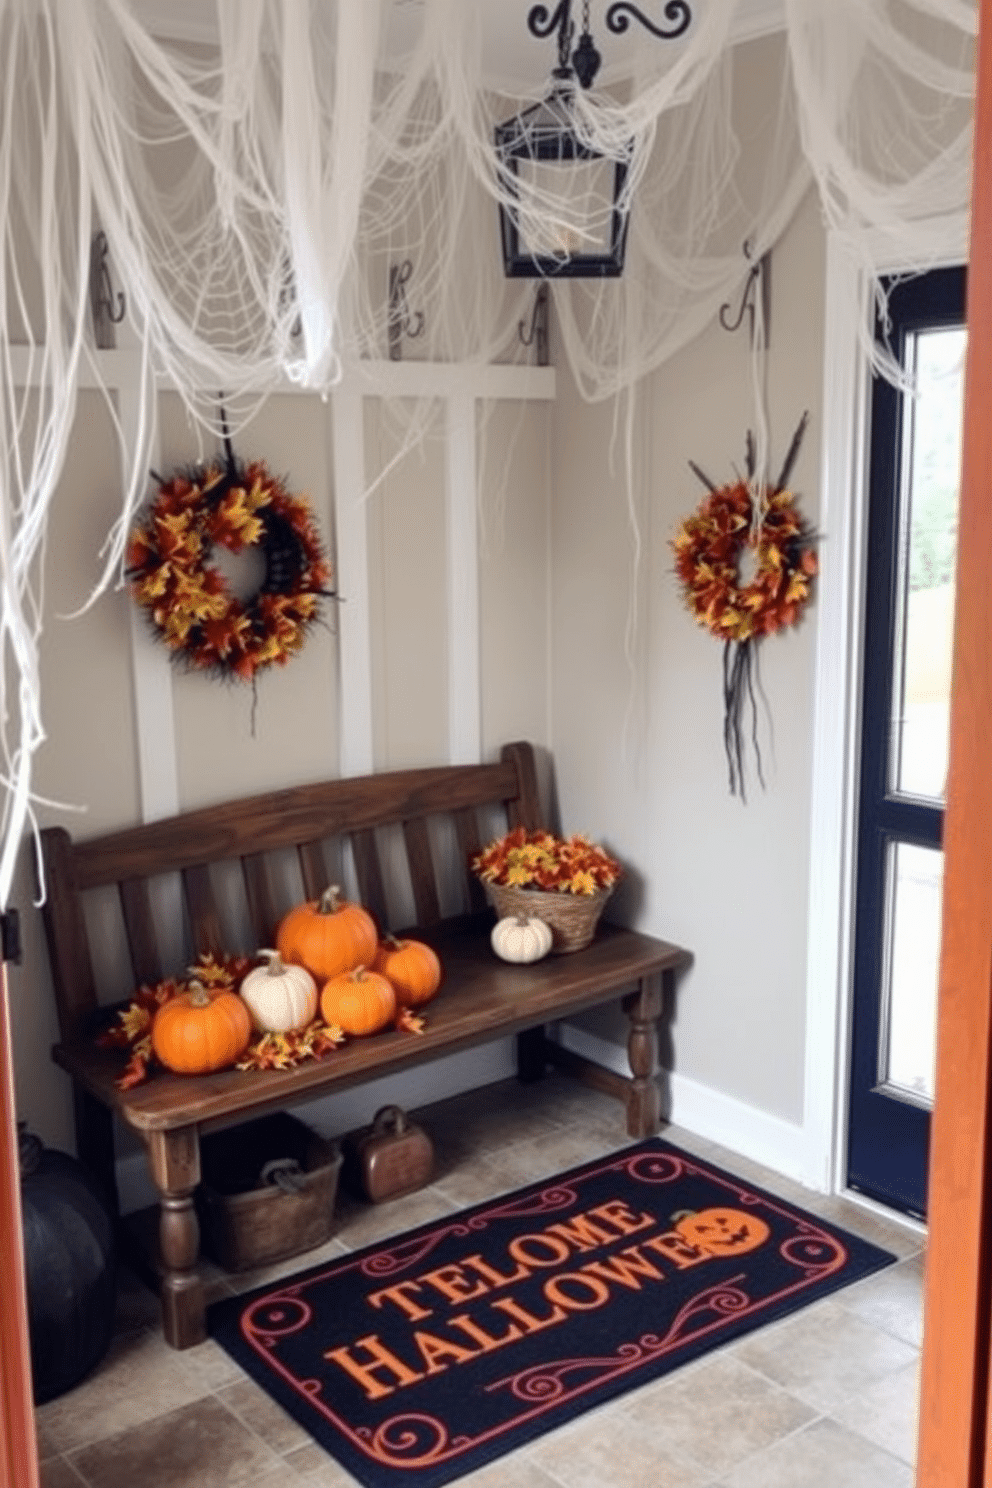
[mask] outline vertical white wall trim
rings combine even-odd
[[[173,671],[167,650],[150,635],[144,615],[134,603],[129,606],[134,715],[142,821],[148,822],[174,814],[179,810],[179,791],[173,695]],[[135,448],[141,414],[139,385],[140,363],[136,353],[131,377],[122,377],[116,393],[125,450]],[[151,468],[160,468],[160,451],[157,432],[150,451]],[[127,479],[128,471],[122,467],[123,479]]]
[[[367,515],[365,499],[365,469],[363,395],[354,382],[347,379],[331,392],[332,451],[336,537],[335,586],[342,601],[337,606],[339,653],[340,774],[348,777],[373,771],[373,719]]]
[[[847,1080],[859,716],[860,636],[862,630],[868,376],[860,338],[860,319],[867,313],[862,272],[831,234],[827,243],[825,354],[820,518],[820,576],[818,581],[808,930],[804,1126],[806,1146],[806,1183],[820,1191],[843,1185],[838,1168],[845,1143],[841,1121]]]
[[[478,552],[478,484],[475,398],[471,390],[452,395],[447,401],[447,427],[446,456],[447,496],[448,728],[450,763],[478,763],[481,758],[481,721],[480,610]]]

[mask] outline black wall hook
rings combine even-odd
[[[518,333],[521,343],[527,347],[534,346],[536,366],[547,366],[549,359],[548,333],[549,329],[549,304],[547,283],[542,281],[536,289],[529,328],[522,319],[518,324]]]
[[[765,349],[770,345],[770,275],[771,255],[770,250],[753,262],[746,279],[737,315],[731,320],[730,316],[731,308],[730,302],[726,302],[720,307],[719,317],[721,325],[729,332],[735,332],[740,328],[746,312],[749,316],[751,345],[755,345],[757,296],[760,294]],[[749,239],[743,248],[745,258],[750,262],[752,258],[752,246]]]
[[[419,337],[425,329],[425,318],[422,310],[411,314],[406,297],[406,286],[413,274],[413,264],[408,258],[400,265],[391,266],[389,272],[388,329],[389,356],[391,360],[398,361],[402,359],[402,341],[404,337],[411,339]]]
[[[117,343],[113,327],[122,322],[126,313],[126,299],[123,292],[114,292],[108,264],[109,246],[105,232],[101,229],[94,236],[91,242],[89,280],[90,302],[95,341],[98,349],[113,349]]]

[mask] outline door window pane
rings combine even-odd
[[[933,1104],[936,1010],[942,911],[943,853],[936,849],[900,842],[889,845],[887,867],[888,905],[882,1035],[880,1042],[880,1084],[892,1095],[928,1104]]]
[[[943,801],[947,770],[954,592],[963,398],[964,328],[958,327],[914,333],[907,341],[907,366],[916,371],[918,394],[904,399],[905,426],[899,532],[901,584],[897,605],[893,711],[892,788],[900,794]]]

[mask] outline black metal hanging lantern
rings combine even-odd
[[[504,269],[507,277],[618,277],[623,271],[629,213],[624,193],[633,146],[629,141],[617,155],[606,155],[592,148],[577,130],[574,109],[577,85],[589,89],[602,62],[589,28],[589,0],[583,0],[583,30],[574,51],[570,0],[561,0],[552,13],[542,3],[531,8],[526,22],[533,36],[546,37],[558,30],[558,59],[549,92],[541,102],[495,127],[495,144],[501,182],[508,196],[499,206]],[[615,35],[627,31],[631,16],[662,39],[675,39],[686,31],[692,19],[688,0],[667,0],[663,10],[668,27],[657,27],[633,4],[618,0],[607,9],[606,25]]]

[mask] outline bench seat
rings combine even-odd
[[[691,959],[681,947],[603,922],[588,948],[523,966],[500,962],[488,943],[494,913],[480,908],[480,887],[465,870],[470,855],[487,839],[481,825],[499,804],[505,827],[538,824],[539,812],[533,752],[528,744],[504,748],[500,765],[438,767],[307,786],[206,809],[75,845],[62,827],[42,833],[47,895],[44,913],[62,1034],[52,1056],[74,1081],[78,1154],[114,1188],[113,1113],[140,1134],[160,1201],[157,1244],[164,1336],[174,1347],[188,1347],[204,1338],[204,1305],[194,1193],[200,1180],[199,1138],[203,1133],[368,1082],[510,1034],[517,1034],[520,1077],[538,1078],[549,1062],[571,1069],[624,1099],[629,1135],[641,1138],[659,1129],[657,1032],[665,981]],[[397,856],[381,834],[397,827],[407,850],[403,872],[418,915],[416,934],[434,946],[445,970],[441,990],[427,1008],[423,1034],[397,1030],[349,1041],[323,1058],[287,1070],[223,1071],[204,1076],[179,1076],[160,1070],[127,1091],[117,1085],[127,1053],[96,1044],[93,1031],[109,1016],[97,989],[93,936],[102,933],[83,903],[85,895],[116,885],[135,987],[178,971],[162,964],[163,940],[149,883],[170,873],[180,876],[189,954],[254,949],[271,941],[282,911],[272,856],[291,846],[298,855],[305,893],[314,898],[343,865],[342,842],[348,841],[363,903],[388,927],[389,882]],[[588,1064],[546,1036],[546,1025],[602,1003],[621,1001],[629,1016],[629,1079]],[[247,947],[233,943],[213,874],[218,864],[240,862],[254,942]],[[460,882],[458,912],[446,913],[444,900]],[[436,819],[453,814],[447,837]]]

